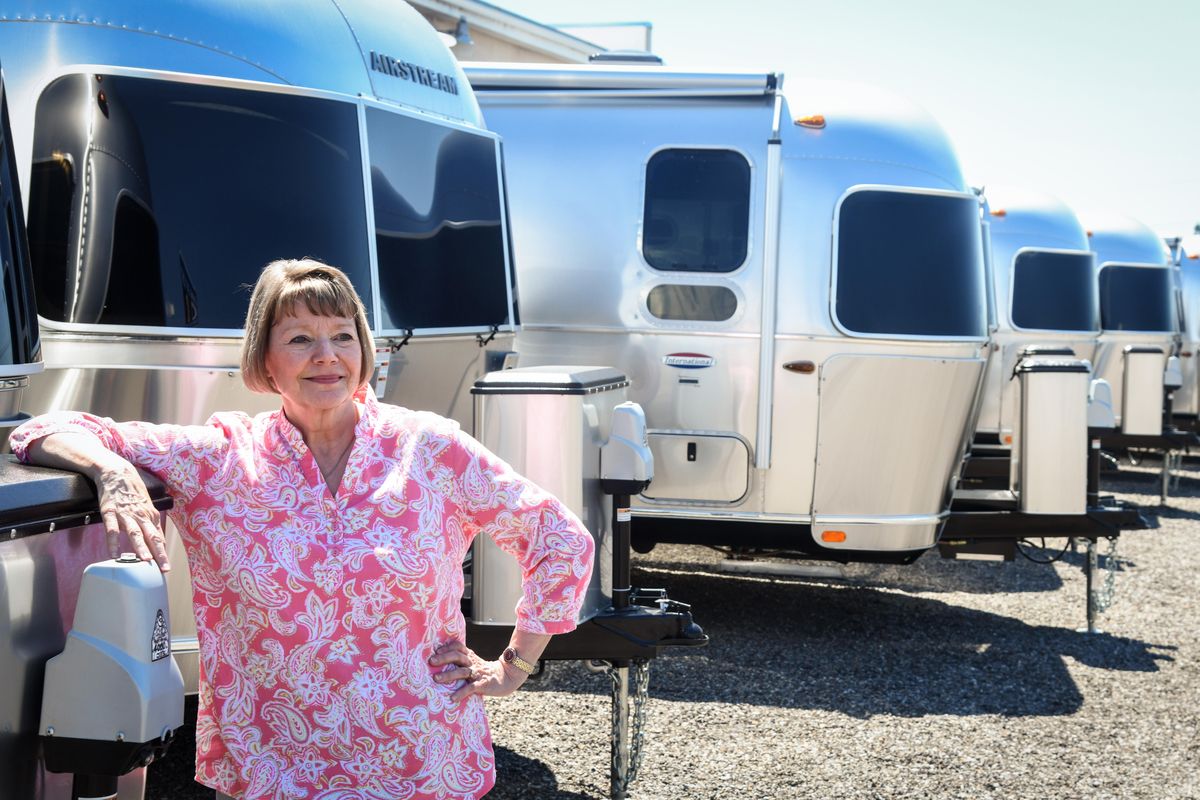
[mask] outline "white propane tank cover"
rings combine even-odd
[[[1103,379],[1096,379],[1091,381],[1089,392],[1088,417],[1088,427],[1115,429],[1116,425],[1115,415],[1113,409],[1112,388],[1108,381]]]
[[[168,597],[164,576],[155,564],[125,557],[91,564],[84,571],[73,625],[63,652],[46,662],[40,730],[45,735],[52,728],[54,737],[135,743],[151,742],[183,725],[183,679],[170,651]]]
[[[1164,372],[1164,387],[1173,390],[1182,387],[1183,383],[1182,367],[1179,358],[1175,356],[1168,357],[1166,368]]]
[[[601,449],[601,479],[647,483],[652,480],[654,471],[653,456],[648,444],[644,411],[637,403],[626,401],[615,406],[612,413],[611,434],[609,440]]]
[[[1164,373],[1167,359],[1162,350],[1157,347],[1131,345],[1124,348],[1125,365],[1123,379],[1121,432],[1127,435],[1159,436],[1162,432]]]

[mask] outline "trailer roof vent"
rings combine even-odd
[[[662,66],[664,62],[661,57],[647,51],[619,49],[594,53],[589,58],[589,63],[618,64],[633,64],[644,65],[648,64]]]

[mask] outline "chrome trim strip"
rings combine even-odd
[[[370,269],[371,295],[371,305],[373,321],[372,330],[373,336],[378,337],[382,329],[382,313],[376,228],[374,206],[374,195],[371,178],[370,161],[370,146],[368,135],[365,104],[359,103],[357,109],[360,145],[360,160],[367,231],[368,260]],[[373,352],[372,357],[377,357]]]
[[[814,516],[813,524],[878,524],[882,525],[893,524],[905,525],[920,524],[936,525],[949,517],[951,511],[947,510],[934,515],[889,515],[873,516],[851,515],[825,515],[819,514]]]
[[[761,296],[759,354],[759,380],[757,410],[756,440],[753,464],[756,469],[765,470],[770,468],[773,427],[773,397],[779,254],[779,240],[782,190],[781,147],[779,128],[784,96],[776,94],[771,138],[768,143],[765,182],[766,206],[765,210]]]
[[[551,83],[557,87],[546,94],[594,96],[605,90],[616,93],[632,94],[653,91],[683,91],[692,94],[721,96],[729,94],[764,95],[773,93],[769,83],[774,73],[758,72],[710,73],[700,72],[668,72],[637,66],[608,66],[601,68],[591,65],[543,65],[531,70],[514,68],[512,64],[500,62],[466,62],[461,65],[476,93],[499,94],[509,87],[525,89],[524,95]]]
[[[1010,501],[1015,503],[1017,499],[1015,492],[1008,490],[994,489],[990,490],[974,489],[957,489],[954,493],[954,498],[968,500],[995,501]]]
[[[44,361],[39,361],[33,363],[21,364],[0,365],[0,376],[7,378],[14,378],[38,374],[44,371]]]
[[[734,511],[705,507],[666,509],[651,508],[644,506],[633,506],[631,510],[634,516],[662,518],[741,521],[802,524],[811,524],[811,515],[792,515],[770,514],[756,512]]]

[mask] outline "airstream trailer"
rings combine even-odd
[[[161,644],[168,649],[166,588],[159,570],[146,564],[110,560],[93,489],[83,476],[19,465],[9,457],[0,459],[0,676],[0,798],[7,800],[55,800],[86,796],[142,797],[146,765],[162,754],[183,719],[183,680],[167,649],[155,655],[129,642],[149,642],[161,614],[163,622]],[[0,80],[0,263],[0,425],[6,430],[28,418],[21,410],[25,385],[42,367],[26,236],[4,88]],[[151,482],[151,496],[161,509],[171,505],[161,486]],[[127,733],[122,742],[114,741],[117,729]]]
[[[1099,493],[1100,435],[1112,432],[1111,389],[1105,382],[1091,380],[1091,367],[1100,333],[1100,315],[1095,261],[1086,233],[1071,210],[1053,196],[1013,188],[989,186],[985,194],[995,322],[976,429],[948,523],[938,547],[943,556],[955,558],[1013,558],[1027,539],[1039,537],[1086,537],[1092,556],[1097,538],[1117,536],[1122,530],[1148,527],[1137,509]],[[1093,630],[1097,610],[1093,593],[1088,591],[1088,625]],[[1089,580],[1094,579],[1096,559],[1089,557],[1085,567]]]
[[[1097,260],[1102,331],[1095,361],[1095,377],[1107,380],[1113,388],[1113,410],[1119,429],[1102,440],[1106,448],[1148,448],[1171,452],[1200,442],[1194,433],[1175,429],[1171,421],[1170,398],[1182,381],[1179,365],[1180,339],[1178,286],[1170,255],[1162,239],[1142,223],[1121,215],[1100,215],[1082,218],[1089,231],[1089,246]],[[1164,467],[1164,493],[1167,473]]]
[[[862,86],[812,81],[783,82],[777,73],[692,73],[642,65],[538,65],[466,64],[489,127],[503,136],[522,320],[517,342],[523,364],[554,363],[569,353],[577,363],[612,364],[630,376],[630,396],[645,409],[656,481],[633,502],[635,548],[670,542],[784,549],[833,560],[912,560],[938,539],[973,416],[988,341],[979,198],[965,185],[951,145],[931,118],[902,99]]]
[[[308,0],[284,5],[183,2],[140,6],[97,0],[68,13],[48,13],[30,4],[7,4],[0,13],[0,49],[9,68],[16,160],[26,184],[30,249],[46,367],[27,389],[28,410],[76,409],[120,419],[200,424],[216,409],[265,410],[277,401],[245,391],[238,371],[240,331],[251,285],[264,263],[282,256],[313,256],[345,268],[364,299],[379,349],[374,386],[383,401],[440,412],[476,432],[475,414],[524,414],[533,404],[489,408],[474,387],[488,371],[511,365],[516,317],[498,136],[483,128],[477,102],[458,64],[428,24],[406,4],[362,0]],[[557,639],[544,657],[610,660],[627,703],[631,673],[666,645],[705,642],[687,612],[664,596],[630,602],[613,579],[627,574],[605,485],[621,485],[621,473],[597,475],[590,461],[563,465],[550,489],[569,493],[604,555],[577,632]],[[576,455],[592,460],[614,432],[609,414],[623,401],[624,376],[570,373],[553,391],[573,399]],[[173,607],[187,610],[191,600],[179,537],[170,535]],[[172,647],[191,688],[198,682],[195,633],[175,627]],[[470,629],[505,638],[511,625],[497,612]],[[499,586],[489,557],[468,566],[472,578]],[[629,471],[644,478],[651,470],[625,459]],[[522,468],[525,451],[499,453]],[[591,624],[606,616],[620,617],[620,626]]]

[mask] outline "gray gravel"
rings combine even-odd
[[[631,798],[1156,798],[1200,798],[1200,633],[1197,629],[1200,594],[1200,464],[1187,464],[1168,506],[1159,509],[1156,464],[1147,462],[1104,480],[1104,489],[1140,505],[1159,520],[1160,529],[1123,535],[1115,604],[1101,620],[1101,636],[1075,632],[1085,621],[1082,551],[1052,565],[943,561],[932,553],[911,566],[851,565],[842,579],[803,579],[719,573],[719,554],[700,548],[664,546],[635,560],[634,583],[669,587],[673,596],[693,603],[696,618],[714,639],[710,647],[667,656],[653,665],[647,751]],[[599,798],[608,796],[608,680],[573,663],[559,663],[513,698],[489,700],[500,782],[489,798]],[[168,776],[185,772],[190,753],[181,747],[166,764],[152,767],[152,798],[208,798]]]

